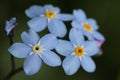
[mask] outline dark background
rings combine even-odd
[[[71,76],[67,76],[64,72],[62,68],[63,67],[55,67],[57,68],[50,67],[44,64],[42,66],[41,70],[36,74],[32,76],[26,76],[24,72],[23,71],[13,76],[12,80],[57,80],[120,80],[120,47],[119,49],[120,42],[119,44],[120,38],[120,0],[0,0],[0,80],[10,71],[11,67],[10,56],[7,50],[9,47],[9,41],[5,34],[4,33],[4,29],[5,21],[10,19],[12,17],[16,17],[18,20],[18,25],[15,29],[15,35],[14,40],[15,42],[19,42],[22,40],[21,39],[20,35],[22,31],[28,30],[28,25],[27,27],[26,22],[30,19],[25,15],[24,11],[32,5],[36,4],[40,5],[51,4],[55,6],[57,6],[61,8],[61,12],[64,13],[72,13],[73,9],[77,9],[79,8],[83,9],[86,13],[88,17],[90,17],[95,18],[100,26],[100,30],[99,31],[105,36],[106,40],[106,42],[102,45],[103,55],[99,57],[95,57],[95,55],[93,58],[96,63],[96,65],[97,67],[95,72],[93,73],[89,73],[85,72],[82,68],[79,69],[77,73]],[[24,59],[17,59],[16,57],[15,61],[16,60],[17,67],[21,66],[23,63]]]

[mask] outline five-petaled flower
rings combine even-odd
[[[70,41],[63,40],[59,40],[58,42],[58,46],[56,47],[56,51],[60,54],[64,56],[66,56],[66,57],[63,61],[62,66],[64,70],[67,75],[72,75],[79,69],[80,65],[82,66],[84,70],[88,72],[92,72],[94,71],[96,67],[94,62],[91,58],[91,56],[95,55],[99,50],[99,48],[96,42],[94,41],[85,41],[83,36],[80,30],[76,29],[77,28],[73,28],[70,30],[69,37]]]
[[[53,67],[58,66],[62,65],[61,64],[61,60],[59,56],[55,53],[52,51],[51,50],[55,48],[58,42],[57,38],[53,35],[51,34],[47,34],[40,39],[36,32],[32,31],[27,32],[29,33],[25,32],[24,31],[21,35],[21,37],[24,43],[14,43],[8,50],[14,57],[21,58],[26,58],[24,62],[24,63],[23,67],[26,74],[28,75],[32,75],[38,72],[42,64],[42,60],[48,65]]]
[[[32,18],[27,24],[29,25],[30,29],[31,29],[37,32],[41,31],[47,27],[45,26],[48,26],[48,30],[53,34],[56,36],[60,37],[64,37],[66,35],[67,31],[65,24],[64,25],[63,21],[69,21],[73,19],[73,16],[70,14],[64,14],[60,13],[60,9],[57,7],[55,7],[51,5],[45,5],[44,7],[36,5],[35,5],[33,6],[32,6],[28,9],[25,11],[26,15],[30,18]]]
[[[11,32],[17,24],[17,21],[15,17],[12,18],[8,21],[6,21],[5,28],[6,34],[9,35],[10,35]]]
[[[87,36],[89,40],[97,40],[104,41],[105,39],[103,35],[97,31],[99,28],[99,27],[97,23],[93,18],[89,18],[87,19],[86,15],[83,10],[79,9],[78,10],[74,10],[73,13],[74,19],[72,23],[72,25],[73,27],[81,30],[84,36],[85,34],[86,38]]]

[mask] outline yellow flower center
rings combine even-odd
[[[90,32],[91,30],[92,32],[92,28],[88,23],[84,23],[86,24],[83,24],[84,29]]]
[[[42,51],[42,47],[39,45],[37,44],[33,46],[32,51],[37,54],[38,54]]]
[[[83,47],[77,46],[74,51],[77,56],[83,56],[84,54],[84,48]]]
[[[56,17],[56,13],[52,11],[46,11],[45,16],[48,18],[52,18]]]

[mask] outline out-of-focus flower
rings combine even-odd
[[[27,75],[32,75],[36,73],[40,70],[42,64],[42,60],[48,65],[53,67],[61,65],[61,60],[59,56],[55,53],[51,51],[51,50],[55,48],[58,43],[58,42],[57,38],[53,35],[51,34],[47,34],[43,37],[40,39],[36,32],[32,31],[29,31],[29,33],[25,32],[24,31],[21,35],[21,37],[24,43],[14,43],[8,50],[14,57],[21,58],[26,58],[24,62],[23,69],[24,67],[24,70]]]
[[[28,9],[25,11],[26,15],[30,18],[32,18],[29,22],[28,20],[28,24],[30,28],[31,29],[37,32],[41,31],[46,28],[47,25],[49,30],[49,31],[56,36],[60,37],[64,37],[66,35],[67,31],[65,24],[64,25],[63,21],[69,21],[73,19],[73,16],[70,14],[66,14],[60,13],[60,9],[57,7],[55,7],[51,5],[46,5],[43,7],[37,5],[33,5],[35,6],[32,6]]]
[[[95,55],[97,56],[101,56],[103,53],[102,49],[101,48],[101,47],[104,42],[105,41],[99,40],[95,40],[97,43],[100,49],[99,52]]]
[[[67,75],[73,75],[80,67],[81,65],[85,71],[90,72],[94,72],[96,67],[95,63],[94,62],[91,57],[92,56],[96,54],[99,50],[99,48],[96,42],[94,41],[85,41],[81,31],[75,28],[72,28],[70,31],[69,37],[70,41],[60,40],[59,41],[57,48],[56,46],[56,51],[60,54],[64,56],[66,56],[66,57],[63,62],[62,65],[62,66],[64,70]]]
[[[88,20],[84,11],[80,9],[77,10],[75,10],[73,11],[74,19],[72,23],[72,25],[73,27],[81,30],[86,37],[90,40],[100,40],[104,41],[105,39],[103,35],[97,31],[99,27],[97,23],[93,18],[88,18]]]
[[[97,43],[100,48],[104,42],[105,41],[100,40],[96,40]]]
[[[11,32],[17,24],[17,21],[15,17],[11,18],[8,22],[7,20],[5,26],[5,31],[7,35],[10,35]]]

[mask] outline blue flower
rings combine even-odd
[[[29,25],[30,29],[31,29],[37,32],[41,31],[46,28],[47,25],[49,30],[49,31],[56,36],[60,37],[64,37],[66,34],[67,30],[65,24],[64,25],[63,21],[69,21],[73,19],[73,16],[69,14],[64,14],[60,13],[60,9],[57,7],[55,7],[51,5],[46,5],[43,7],[37,5],[33,5],[35,6],[32,6],[28,9],[25,11],[26,14],[29,18],[33,18],[27,23]]]
[[[58,46],[56,47],[56,51],[60,54],[64,56],[66,56],[66,57],[63,62],[62,65],[62,66],[64,70],[67,75],[72,75],[77,72],[77,71],[80,67],[81,65],[83,69],[88,72],[92,72],[95,71],[96,66],[94,62],[91,57],[92,56],[96,54],[99,50],[99,48],[96,42],[94,41],[84,41],[84,38],[80,30],[75,29],[77,28],[72,28],[70,31],[69,37],[70,41],[60,40],[58,42]]]
[[[52,34],[48,34],[43,37],[40,39],[36,32],[32,31],[28,32],[30,33],[24,32],[21,34],[21,37],[24,43],[14,43],[8,50],[14,57],[21,58],[26,58],[24,62],[23,68],[24,68],[25,73],[28,75],[32,75],[36,73],[40,70],[42,64],[42,60],[48,65],[53,67],[61,65],[61,60],[59,56],[55,53],[51,51],[51,50],[55,48],[58,42],[57,38],[53,35]]]
[[[97,23],[93,18],[89,18],[87,19],[86,15],[83,10],[79,9],[77,10],[75,10],[73,11],[74,19],[72,23],[72,25],[73,27],[81,30],[85,36],[87,36],[89,40],[99,40],[104,41],[105,39],[103,35],[97,31],[99,28],[98,24]]]
[[[17,24],[17,21],[15,17],[12,18],[8,21],[6,21],[5,28],[6,34],[9,35],[10,35],[11,32]]]

